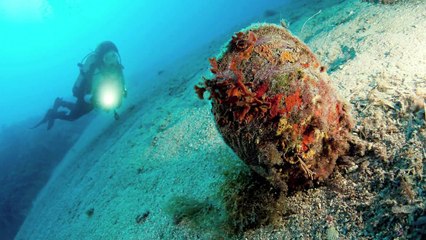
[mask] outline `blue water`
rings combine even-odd
[[[174,1],[168,0],[135,2],[130,0],[119,1],[81,0],[68,1],[36,0],[1,0],[0,5],[0,28],[2,32],[0,39],[0,96],[0,107],[2,111],[0,119],[0,126],[9,125],[35,115],[41,115],[57,96],[71,96],[71,88],[78,74],[76,64],[102,41],[113,40],[119,48],[126,76],[138,76],[127,81],[147,82],[146,76],[161,69],[161,67],[198,48],[229,31],[237,31],[237,25],[260,16],[266,10],[282,5],[286,1],[280,0],[261,1],[249,0],[238,0],[234,1],[216,0],[197,1],[193,0]]]
[[[0,181],[2,188],[0,195],[0,239],[12,239],[30,209],[32,200],[48,179],[53,169],[77,139],[91,118],[87,118],[71,123],[56,123],[52,131],[46,131],[44,125],[35,130],[29,130],[44,114],[57,96],[72,99],[71,89],[78,75],[77,64],[103,40],[112,40],[118,47],[125,70],[126,81],[140,87],[149,86],[153,76],[164,69],[163,67],[206,45],[215,39],[236,31],[248,23],[260,20],[266,11],[282,5],[288,0],[270,0],[266,1],[252,0],[187,0],[173,1],[169,0],[141,1],[126,0],[116,1],[85,0],[0,0],[0,143]],[[139,89],[131,89],[132,93],[137,93]]]

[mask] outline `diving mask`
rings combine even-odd
[[[119,63],[119,57],[117,52],[113,51],[110,51],[106,53],[103,58],[103,62],[105,65],[106,66],[111,66],[118,65]]]

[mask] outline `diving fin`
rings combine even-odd
[[[53,127],[54,121],[55,119],[53,117],[54,111],[53,109],[49,109],[46,113],[43,119],[30,129],[34,129],[38,127],[43,124],[47,123],[47,130],[51,129],[52,125]]]
[[[41,121],[31,128],[32,129],[34,129],[45,123],[47,123],[47,130],[51,129],[53,127],[55,118],[54,119],[54,114],[57,112],[58,108],[62,106],[63,105],[63,101],[62,98],[58,98],[60,97],[56,98],[52,108],[47,111],[44,117]]]
[[[49,130],[53,127],[55,119],[51,118],[52,119],[49,119],[47,126],[47,130]]]

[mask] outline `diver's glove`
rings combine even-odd
[[[116,110],[114,110],[114,118],[117,122],[120,118],[120,117]]]

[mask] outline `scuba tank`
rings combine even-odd
[[[106,41],[98,45],[95,51],[92,52],[85,56],[79,64],[80,72],[79,76],[73,88],[73,95],[79,98],[84,98],[87,94],[91,94],[91,101],[95,108],[99,108],[108,111],[113,110],[116,119],[119,117],[115,110],[121,105],[123,97],[125,97],[126,93],[123,72],[123,68],[118,50],[114,43]]]

